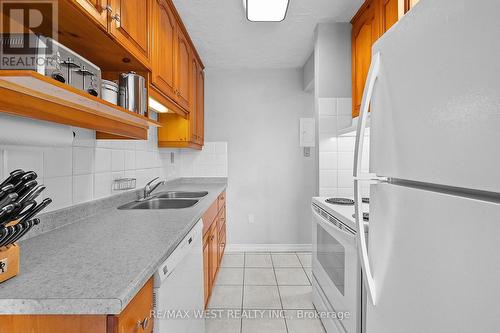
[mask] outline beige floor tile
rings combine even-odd
[[[216,285],[213,290],[209,303],[208,307],[215,309],[241,309],[242,304],[243,286],[228,286]]]
[[[222,264],[221,262],[221,267],[228,268],[243,268],[244,266],[244,254],[225,254],[223,257]]]
[[[310,285],[309,280],[305,272],[302,268],[275,268],[276,276],[278,285]]]
[[[227,268],[221,267],[217,275],[216,281],[216,285],[243,285],[243,275],[244,269],[242,268]]]
[[[245,276],[244,281],[245,285],[267,286],[272,285],[277,285],[274,270],[273,268],[245,268]]]
[[[272,268],[273,266],[271,259],[271,255],[269,254],[250,254],[246,253],[245,256],[245,267],[258,268]]]
[[[229,319],[225,318],[223,319],[207,319],[205,324],[206,326],[205,333],[241,333],[241,319]]]
[[[279,290],[284,310],[285,309],[314,309],[314,306],[312,302],[312,286],[279,286]]]
[[[296,254],[292,253],[284,254],[274,254],[273,252],[272,257],[273,264],[275,268],[292,267],[302,267],[302,266]]]
[[[311,253],[297,253],[297,255],[303,267],[311,267],[312,265],[312,257]]]
[[[243,307],[245,309],[282,309],[281,304],[277,286],[244,286]]]
[[[242,333],[287,333],[285,322],[285,320],[280,318],[274,319],[249,319],[243,318],[242,325]]]

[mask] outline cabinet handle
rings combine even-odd
[[[119,14],[114,14],[111,18],[113,19],[111,20],[115,20],[118,24],[121,20],[121,18]]]
[[[107,5],[104,7],[104,11],[105,10],[109,13],[111,14],[113,11],[112,7],[111,5]]]
[[[141,322],[140,319],[137,323],[137,327],[141,328],[142,330],[146,330],[149,324],[149,318],[148,317],[144,318]]]

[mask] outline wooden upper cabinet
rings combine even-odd
[[[108,5],[107,0],[72,0],[77,4],[95,20],[103,29],[107,30],[108,13],[107,9],[106,9]]]
[[[153,0],[153,17],[152,60],[152,82],[161,92],[174,101],[177,99],[175,87],[175,77],[176,71],[175,62],[176,28],[177,25],[172,10],[166,0]]]
[[[150,44],[151,16],[151,0],[109,0],[112,10],[110,21],[109,31],[113,37],[117,40],[135,56],[142,62],[150,66]]]
[[[417,4],[420,0],[405,0],[405,13],[407,12]]]
[[[198,133],[198,116],[199,118],[198,108],[202,106],[197,103],[198,95],[197,79],[198,75],[198,65],[196,60],[193,56],[191,59],[191,68],[190,77],[191,75],[190,84],[190,106],[191,108],[189,116],[190,128],[190,133],[191,141],[197,143],[199,142]]]
[[[197,143],[203,146],[204,144],[204,72],[201,66],[197,66],[197,71],[196,86],[197,86],[196,91],[196,102],[197,124],[196,123],[197,131],[198,139]]]
[[[353,26],[352,33],[352,103],[353,107],[352,114],[353,118],[359,116],[361,101],[366,79],[371,62],[371,52],[372,46],[377,39],[379,34],[379,30],[377,25],[375,4],[371,2],[366,2],[358,12],[351,22]]]
[[[379,6],[380,14],[378,15],[380,19],[380,29],[381,35],[387,31],[404,15],[405,9],[405,0],[379,0]]]
[[[184,34],[181,29],[177,29],[176,61],[177,73],[176,77],[177,99],[178,104],[182,107],[189,112],[190,110],[189,100],[190,96],[190,72],[191,64],[190,60],[191,48]]]

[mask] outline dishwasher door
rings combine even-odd
[[[156,273],[154,279],[155,320],[154,333],[205,333],[205,324],[203,315],[204,307],[203,255],[202,248],[202,235],[203,223],[201,218],[196,225],[180,243],[171,255],[160,267]]]

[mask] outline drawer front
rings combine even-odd
[[[217,201],[218,203],[218,210],[220,210],[225,206],[226,198],[226,193],[224,190],[224,192],[220,194]]]
[[[146,284],[130,302],[126,308],[122,312],[122,313],[116,316],[108,316],[108,333],[151,333],[153,330],[153,318],[151,318],[151,312],[153,309],[153,277]]]

